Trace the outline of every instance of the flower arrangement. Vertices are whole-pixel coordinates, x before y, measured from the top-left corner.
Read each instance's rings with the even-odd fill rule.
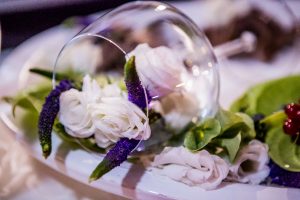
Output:
[[[287,106],[285,111],[281,111],[282,105],[297,101],[300,82],[300,76],[294,76],[269,82],[253,87],[234,103],[229,111],[219,108],[217,113],[212,117],[202,118],[198,116],[199,110],[198,102],[193,92],[179,87],[187,72],[182,59],[173,51],[167,47],[163,46],[152,48],[147,44],[140,44],[129,54],[124,69],[123,75],[113,77],[106,74],[99,75],[92,77],[87,74],[67,71],[56,74],[57,85],[52,90],[49,82],[27,90],[13,97],[4,97],[6,101],[12,104],[12,114],[16,116],[16,109],[20,108],[38,116],[37,124],[39,139],[43,155],[46,159],[51,153],[51,136],[52,132],[59,135],[64,141],[79,143],[85,149],[105,154],[104,158],[90,175],[89,181],[95,181],[128,159],[142,141],[151,141],[158,134],[166,134],[157,144],[158,148],[148,156],[151,164],[146,168],[151,171],[168,177],[179,182],[209,190],[217,188],[222,181],[230,181],[255,184],[270,183],[299,188],[299,178],[300,167],[298,138],[300,129],[299,120],[300,106]],[[51,79],[53,72],[34,68],[31,72]],[[163,129],[164,133],[152,130]],[[291,126],[290,119],[294,122]],[[284,123],[288,115],[289,119]]]

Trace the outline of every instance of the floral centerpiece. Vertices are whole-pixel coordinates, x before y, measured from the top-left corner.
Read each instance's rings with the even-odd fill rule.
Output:
[[[194,41],[203,48],[194,49],[193,43],[186,42],[189,49],[202,51],[200,62],[192,62],[195,56],[177,48],[171,48],[167,45],[151,45],[146,42],[140,42],[126,54],[125,64],[121,66],[123,72],[115,74],[102,71],[97,74],[71,69],[65,69],[59,72],[36,68],[29,69],[31,73],[45,77],[44,82],[27,89],[14,97],[5,97],[4,100],[12,104],[12,115],[16,118],[24,114],[19,109],[30,115],[38,134],[42,155],[46,158],[52,154],[52,133],[57,134],[65,142],[71,143],[84,150],[104,154],[103,159],[90,175],[89,181],[95,181],[129,159],[138,162],[144,162],[148,170],[170,178],[176,181],[208,190],[215,189],[224,181],[228,181],[255,184],[272,183],[293,187],[300,187],[299,175],[300,169],[298,137],[300,128],[299,121],[300,105],[296,103],[299,98],[299,75],[264,83],[252,88],[233,104],[230,110],[220,108],[214,98],[199,98],[206,95],[217,96],[206,83],[208,70],[201,71],[198,65],[205,65],[209,69],[214,68],[209,59],[208,46],[205,39],[202,46]],[[109,60],[119,71],[120,61],[125,56],[112,51],[113,59],[108,55],[102,56],[103,62]],[[177,27],[176,32],[184,36],[183,26],[177,18],[176,21],[165,18],[175,24],[181,25],[182,31]],[[110,29],[105,29],[102,34],[123,39],[118,35],[108,34]],[[167,10],[165,6],[155,6],[155,12]],[[101,50],[108,47],[111,43],[104,43]],[[179,40],[172,40],[172,44],[181,44]],[[194,30],[190,28],[186,32],[191,35]],[[194,36],[200,37],[197,31]],[[50,79],[55,87],[51,87]],[[191,72],[198,77],[191,76]],[[153,29],[156,24],[151,24]]]
[[[298,82],[300,77],[292,77],[260,85],[254,88],[232,106],[232,111],[219,110],[214,117],[194,121],[196,104],[192,94],[184,90],[174,91],[174,85],[179,84],[184,72],[166,68],[165,58],[174,66],[181,63],[170,49],[166,47],[151,48],[146,44],[142,44],[132,51],[124,67],[124,77],[113,78],[103,75],[95,77],[78,73],[56,73],[58,84],[47,94],[44,86],[40,86],[33,92],[29,90],[25,92],[26,96],[20,95],[14,98],[5,97],[13,106],[13,113],[18,107],[39,113],[38,122],[38,133],[42,151],[46,159],[51,153],[51,135],[53,130],[65,140],[70,141],[79,139],[82,146],[96,152],[107,152],[103,160],[91,174],[90,181],[95,181],[126,160],[137,147],[142,140],[150,140],[156,133],[151,131],[158,124],[168,130],[169,137],[160,143],[162,150],[155,155],[151,153],[148,157],[151,163],[148,169],[155,173],[167,176],[176,181],[206,189],[214,189],[224,180],[244,183],[259,184],[268,180],[272,182],[294,187],[299,187],[299,181],[289,182],[298,176],[299,165],[297,161],[297,143],[299,132],[298,120],[299,104],[288,104],[284,111],[262,113],[270,115],[264,117],[260,112],[269,107],[253,108],[256,101],[248,96],[257,93],[251,92],[267,87],[273,87],[284,84],[288,81],[293,82]],[[31,72],[50,78],[52,77],[52,72],[34,68]],[[288,156],[278,153],[280,146],[293,150]],[[41,107],[37,106],[37,100],[42,102],[45,96],[45,101]],[[260,99],[260,95],[268,95],[261,92],[256,98]],[[154,95],[161,97],[153,100]],[[159,74],[159,80],[155,78]],[[174,104],[173,108],[167,108]],[[271,163],[268,156],[272,158]],[[286,132],[287,135],[279,132]]]

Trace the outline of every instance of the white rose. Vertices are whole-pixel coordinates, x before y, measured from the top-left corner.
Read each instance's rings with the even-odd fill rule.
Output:
[[[124,93],[122,91],[119,86],[115,83],[111,84],[109,84],[103,87],[102,90],[102,96],[105,97],[118,97],[122,96],[126,98],[127,98],[127,95]]]
[[[174,90],[181,82],[181,74],[184,69],[183,62],[172,50],[167,47],[163,46],[152,48],[147,44],[140,44],[132,51],[128,54],[128,58],[134,55],[137,72],[142,83],[149,91],[151,96],[163,96]]]
[[[113,143],[117,142],[121,137],[126,137],[130,139],[145,140],[150,137],[151,132],[147,117],[141,109],[134,104],[130,102],[126,99],[118,97],[108,97],[102,99],[101,103],[94,104],[90,106],[91,113],[94,124],[97,130],[95,133],[95,137],[97,144],[101,147],[106,147]]]
[[[189,150],[181,146],[182,147],[167,147],[163,150],[161,154],[155,156],[152,166],[160,168],[159,170],[154,170],[154,172],[158,172],[159,174],[167,176],[174,180],[187,184],[191,186],[197,186],[207,190],[213,189],[217,187],[226,177],[228,173],[229,168],[227,163],[221,158],[215,155],[211,155],[205,150],[200,151],[195,153],[190,152]]]
[[[122,137],[126,137],[132,139],[144,140],[149,138],[151,133],[147,117],[142,110],[132,103],[127,100],[125,95],[118,86],[117,84],[110,84],[100,88],[97,82],[92,80],[88,75],[84,77],[83,81],[82,92],[75,89],[68,90],[60,95],[60,107],[59,120],[64,126],[67,133],[75,137],[84,138],[89,137],[95,134],[95,139],[98,145],[99,146],[105,148],[111,144],[117,142]]]
[[[245,183],[258,184],[264,180],[269,174],[270,170],[268,166],[269,159],[268,154],[268,145],[264,144],[257,140],[252,140],[249,144],[244,147],[239,151],[234,164],[230,167],[230,171],[227,179],[233,181]]]
[[[60,97],[60,104],[59,121],[64,125],[66,132],[72,136],[82,138],[89,137],[94,134],[95,130],[95,126],[93,124],[90,113],[88,108],[91,103],[95,103],[100,101],[101,97],[101,90],[98,84],[95,80],[91,80],[91,79],[88,75],[84,77],[82,91],[79,91],[75,89],[71,89],[67,91],[62,93]]]
[[[181,129],[185,126],[190,122],[191,122],[193,118],[198,116],[199,110],[199,103],[195,97],[191,94],[188,92],[183,91],[181,92],[175,92],[168,95],[158,101],[153,102],[152,107],[164,117],[164,119],[168,125],[175,129]]]

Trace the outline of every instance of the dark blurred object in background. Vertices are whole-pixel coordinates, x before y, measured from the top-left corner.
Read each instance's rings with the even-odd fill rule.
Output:
[[[243,52],[235,56],[250,56],[261,60],[262,61],[272,61],[281,50],[294,44],[299,36],[299,21],[291,9],[285,1],[281,0],[207,0],[205,5],[208,9],[203,11],[209,13],[211,17],[215,21],[210,21],[210,24],[207,23],[206,27],[202,27],[206,35],[214,47],[239,38],[246,32],[252,33],[256,39],[256,46],[253,52]]]
[[[3,40],[2,48],[6,48],[15,46],[32,36],[44,30],[61,23],[62,21],[71,16],[84,15],[93,13],[118,6],[129,1],[130,0],[0,0],[0,19],[2,27],[3,36]]]
[[[245,31],[249,31],[255,35],[257,39],[257,46],[255,51],[251,53],[254,57],[258,58],[263,61],[270,61],[275,55],[279,51],[286,46],[293,44],[297,36],[297,26],[295,25],[289,29],[284,28],[275,20],[259,9],[253,8],[249,13],[243,16],[237,16],[230,22],[226,25],[207,29],[204,31],[210,41],[214,46],[219,45],[232,40],[239,38]]]

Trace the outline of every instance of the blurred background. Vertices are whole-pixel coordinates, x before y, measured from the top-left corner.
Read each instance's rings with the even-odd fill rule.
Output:
[[[2,27],[3,41],[2,48],[7,48],[15,46],[32,36],[42,31],[59,24],[68,17],[76,15],[77,16],[82,16],[93,13],[112,8],[130,1],[126,0],[49,0],[0,0],[0,16]]]

